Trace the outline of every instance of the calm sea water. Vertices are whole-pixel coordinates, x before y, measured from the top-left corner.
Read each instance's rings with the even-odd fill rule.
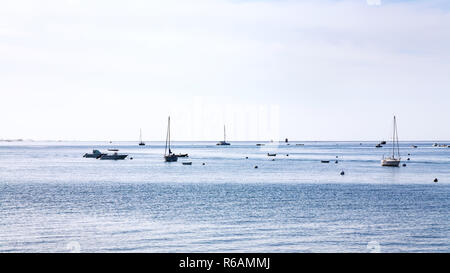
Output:
[[[373,142],[304,142],[304,146],[282,144],[257,147],[254,142],[233,143],[228,147],[217,147],[213,142],[175,142],[173,149],[175,153],[189,153],[190,157],[175,163],[163,163],[163,143],[151,142],[140,148],[136,143],[70,142],[2,142],[0,146],[0,252],[273,252],[450,252],[450,148],[433,148],[429,142],[416,143],[417,149],[411,147],[412,143],[401,143],[402,158],[408,166],[397,168],[380,167],[380,160],[383,155],[389,155],[389,147],[376,149]],[[134,158],[121,161],[104,161],[82,158],[83,153],[90,152],[94,149],[116,148]],[[193,161],[192,166],[181,165],[183,161]],[[267,152],[277,153],[277,157],[268,157]],[[320,160],[331,160],[328,165]]]

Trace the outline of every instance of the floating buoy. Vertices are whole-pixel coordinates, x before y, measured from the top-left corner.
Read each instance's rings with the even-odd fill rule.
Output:
[[[338,156],[335,157],[338,158]]]
[[[338,160],[337,161],[336,159],[335,164],[338,164]]]
[[[272,159],[272,161],[275,161],[275,159]]]
[[[410,158],[407,158],[408,161],[410,161]]]
[[[438,181],[437,177],[436,179],[435,177],[434,182],[437,183]]]
[[[254,166],[255,169],[259,168],[257,167],[259,166]]]
[[[340,174],[341,176],[345,175],[345,172],[343,171],[342,170]]]
[[[406,167],[406,164],[401,165],[404,167]]]
[[[205,165],[205,163],[202,163],[202,165]]]
[[[289,156],[289,154],[286,154],[286,156]]]
[[[245,158],[248,159],[248,157]]]
[[[130,160],[133,160],[133,157],[130,157]]]

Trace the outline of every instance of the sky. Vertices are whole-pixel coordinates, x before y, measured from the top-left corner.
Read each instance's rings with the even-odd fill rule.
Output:
[[[149,1],[73,0],[63,1],[2,0],[0,6],[0,139],[69,140],[138,140],[140,127],[145,141],[165,140],[167,117],[171,116],[172,140],[222,140],[224,123],[227,129],[227,140],[274,140],[288,138],[292,140],[380,140],[391,137],[393,115],[397,115],[400,140],[450,140],[450,4],[446,1],[433,0],[423,1],[355,0],[241,1],[233,0]]]

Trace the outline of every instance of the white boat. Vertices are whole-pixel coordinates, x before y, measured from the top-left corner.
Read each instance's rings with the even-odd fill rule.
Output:
[[[102,160],[123,160],[129,155],[125,154],[119,154],[118,151],[120,150],[116,149],[108,149],[108,151],[114,152],[112,153],[103,154],[99,159]]]
[[[170,146],[170,115],[168,118],[168,127],[167,131],[165,149],[164,158],[166,162],[175,162],[178,160],[178,156],[176,154],[172,153]]]
[[[217,143],[216,145],[223,146],[227,146],[231,144],[227,142],[226,141],[226,135],[225,124],[224,127],[224,140]]]
[[[400,154],[398,136],[396,118],[394,115],[393,139],[392,140],[393,145],[392,148],[392,154],[390,157],[386,158],[382,157],[384,158],[380,161],[382,166],[393,167],[399,167],[401,161]]]
[[[84,155],[82,156],[85,158],[95,158],[97,159],[106,154],[102,153],[99,150],[95,150],[95,148],[91,154],[87,153]]]

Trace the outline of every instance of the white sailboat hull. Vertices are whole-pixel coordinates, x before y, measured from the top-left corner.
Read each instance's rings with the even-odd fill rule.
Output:
[[[389,158],[381,160],[381,164],[382,166],[393,167],[399,167],[400,163],[400,159],[392,158]]]

